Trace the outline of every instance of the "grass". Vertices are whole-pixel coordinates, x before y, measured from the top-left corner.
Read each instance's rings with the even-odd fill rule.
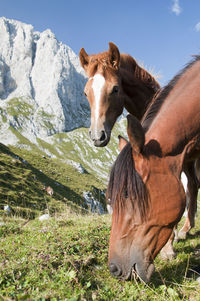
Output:
[[[42,108],[37,111],[37,117],[36,119],[38,124],[42,127],[46,129],[48,129],[48,131],[52,134],[54,132],[54,124],[53,119],[57,116],[55,115],[49,114],[46,112],[45,112]],[[52,133],[51,132],[52,130]]]
[[[118,134],[123,135],[126,131],[126,123],[122,121],[120,124],[116,124],[115,128],[114,128],[111,140],[108,145],[104,148],[95,148],[90,139],[88,139],[88,129],[83,128],[72,131],[68,133],[62,133],[53,135],[50,139],[49,148],[46,143],[46,149],[51,152],[52,147],[57,150],[61,159],[63,158],[77,162],[80,162],[83,166],[85,165],[86,169],[97,177],[101,179],[104,183],[108,183],[107,182],[109,171],[115,159],[118,154]]]
[[[80,211],[80,205],[88,209],[83,200],[83,191],[90,191],[103,205],[105,208],[105,198],[101,192],[105,187],[101,182],[92,175],[88,173],[82,174],[79,173],[76,168],[68,164],[63,164],[62,160],[50,158],[40,151],[36,152],[36,150],[31,152],[25,149],[21,149],[14,147],[7,147],[0,143],[0,213],[3,213],[3,209],[5,205],[9,205],[15,215],[26,218],[34,218],[47,210],[51,213],[62,211],[65,205],[71,206],[73,210]],[[44,186],[50,186],[53,188],[54,192],[53,196],[49,196],[43,189]]]
[[[7,110],[8,114],[15,117],[16,119],[17,120],[22,117],[29,118],[34,112],[33,106],[27,103],[25,98],[24,97],[21,97],[17,98],[13,98],[8,101],[7,106]]]
[[[45,156],[57,158],[65,164],[69,165],[69,161],[72,161],[76,163],[80,163],[84,168],[96,178],[100,179],[101,182],[107,183],[109,171],[118,153],[118,139],[117,137],[119,133],[122,134],[125,132],[125,123],[121,122],[121,125],[117,124],[113,131],[113,136],[109,144],[106,148],[94,148],[94,147],[90,139],[88,139],[88,129],[84,128],[79,129],[66,133],[58,133],[44,139],[38,138],[31,140],[24,136],[21,132],[10,126],[8,130],[8,136],[14,137],[12,138],[18,142],[16,144],[17,148],[15,149],[26,149],[34,153],[38,153]]]
[[[200,300],[200,286],[189,273],[189,268],[194,267],[199,264],[200,250],[200,238],[198,233],[199,223],[187,240],[178,242],[175,246],[177,253],[177,258],[166,263],[156,258],[156,271],[153,276],[150,284],[137,283],[120,281],[111,277],[107,266],[108,250],[111,216],[85,216],[73,214],[66,210],[61,214],[57,214],[49,220],[41,222],[37,219],[29,221],[21,219],[7,218],[2,219],[3,224],[0,229],[0,267],[0,296],[6,300],[129,300]]]
[[[3,123],[5,123],[7,121],[6,112],[3,108],[0,107],[0,115]]]

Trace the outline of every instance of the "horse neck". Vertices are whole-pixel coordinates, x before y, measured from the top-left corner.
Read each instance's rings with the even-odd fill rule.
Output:
[[[200,78],[199,74],[200,70],[200,60],[199,60],[184,72],[179,78],[164,101],[159,111],[155,117],[146,134],[146,146],[149,145],[158,151],[164,156],[167,155],[176,155],[182,152],[185,146],[193,140],[198,139],[200,130],[199,122],[200,118]]]
[[[160,88],[158,82],[145,70],[139,66],[136,62],[131,56],[122,54],[120,60],[120,72],[122,80],[122,85],[124,94],[124,105],[128,112],[135,116],[139,119],[141,119],[148,106],[152,99],[154,95]]]

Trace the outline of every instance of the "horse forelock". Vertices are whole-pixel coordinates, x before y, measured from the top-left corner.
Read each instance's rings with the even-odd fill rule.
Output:
[[[125,202],[131,202],[134,211],[137,207],[142,221],[144,221],[146,217],[147,213],[148,205],[148,193],[145,185],[141,177],[137,171],[136,171],[132,154],[132,149],[130,143],[128,143],[121,152],[117,158],[111,170],[109,182],[107,192],[107,198],[110,202],[118,216],[122,211],[125,206]]]
[[[89,77],[90,77],[94,76],[96,72],[98,72],[103,73],[105,70],[110,69],[110,70],[114,69],[111,64],[109,59],[109,55],[108,52],[103,52],[103,53],[92,55],[90,55],[89,65],[88,69]]]

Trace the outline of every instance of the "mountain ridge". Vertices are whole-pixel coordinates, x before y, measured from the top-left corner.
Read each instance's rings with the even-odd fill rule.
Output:
[[[76,128],[89,126],[90,111],[88,103],[83,93],[86,78],[84,72],[79,63],[79,59],[70,47],[58,41],[53,33],[48,29],[41,33],[34,31],[33,25],[28,25],[19,21],[11,20],[2,17],[0,20],[0,37],[1,41],[0,50],[0,109],[3,110],[4,120],[1,116],[1,124],[7,124],[7,131],[10,125],[21,132],[26,137],[33,140],[37,137],[43,138],[56,133],[69,131]],[[28,119],[23,109],[18,117],[15,110],[18,105],[29,107],[29,114]],[[15,112],[8,109],[12,107],[13,98],[15,100],[13,105]]]

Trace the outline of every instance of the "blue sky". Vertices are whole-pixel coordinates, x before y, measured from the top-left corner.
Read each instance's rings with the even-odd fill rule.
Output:
[[[108,48],[108,42],[112,41],[118,46],[120,51],[124,53],[128,53],[144,64],[148,68],[153,68],[155,73],[159,73],[162,77],[159,80],[162,85],[167,83],[185,64],[191,60],[191,55],[200,54],[200,0],[92,0],[0,0],[0,16],[19,20],[33,25],[36,31],[43,31],[48,28],[54,32],[58,40],[68,45],[78,54],[81,47],[84,47],[88,53],[96,53],[104,51]]]

